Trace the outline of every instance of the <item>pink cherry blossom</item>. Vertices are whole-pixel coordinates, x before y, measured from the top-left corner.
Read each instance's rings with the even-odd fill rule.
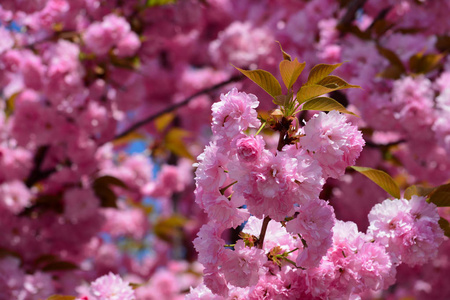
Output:
[[[134,292],[132,288],[127,281],[123,281],[121,277],[112,273],[108,274],[98,278],[91,283],[91,287],[92,293],[98,300],[135,300]]]

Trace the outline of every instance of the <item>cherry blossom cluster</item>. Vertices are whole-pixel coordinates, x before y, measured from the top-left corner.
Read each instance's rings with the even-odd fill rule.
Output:
[[[370,224],[366,234],[359,232],[355,223],[336,220],[333,207],[319,197],[326,179],[330,177],[340,178],[348,166],[353,165],[362,150],[364,143],[361,132],[337,111],[316,114],[300,128],[298,141],[287,143],[282,130],[276,150],[267,145],[262,135],[255,134],[256,129],[263,127],[255,109],[259,104],[256,96],[233,89],[220,97],[220,102],[212,105],[212,140],[198,159],[196,175],[196,202],[208,213],[209,221],[200,230],[194,244],[204,268],[204,283],[190,292],[187,299],[204,299],[214,297],[218,299],[297,299],[301,298],[346,299],[358,297],[368,292],[386,289],[395,283],[396,267],[402,263],[413,265],[423,264],[437,255],[439,245],[444,241],[444,234],[438,223],[439,219],[436,205],[427,202],[425,197],[413,196],[411,200],[399,199],[388,199],[374,206],[368,216]],[[233,244],[226,243],[224,235],[228,228],[242,228],[239,239]],[[286,118],[276,123],[282,126]]]
[[[448,299],[450,293],[445,274],[450,271],[449,243],[445,241],[437,256],[422,264],[437,251],[426,246],[440,242],[435,224],[437,216],[418,214],[405,199],[394,200],[388,210],[403,211],[402,217],[392,217],[383,212],[388,194],[359,173],[343,171],[359,154],[357,165],[386,170],[403,189],[412,185],[434,187],[448,183],[450,170],[450,62],[449,58],[450,6],[449,1],[383,0],[360,1],[326,0],[179,0],[175,1],[117,0],[2,0],[0,4],[0,226],[0,298],[40,300],[55,294],[93,296],[82,291],[86,284],[110,273],[122,275],[123,282],[136,283],[135,298],[180,298],[202,278],[192,241],[200,227],[210,219],[225,224],[222,232],[215,227],[209,229],[228,242],[229,226],[240,230],[257,217],[260,223],[251,233],[259,239],[265,216],[271,215],[262,247],[267,255],[271,228],[281,220],[295,241],[278,243],[282,250],[270,255],[291,269],[285,273],[293,278],[324,261],[322,254],[335,237],[327,236],[331,222],[325,224],[316,238],[306,234],[308,226],[300,224],[301,210],[325,215],[334,213],[338,219],[355,222],[367,241],[374,240],[388,250],[391,263],[399,267],[396,285],[382,292],[366,292],[364,298],[387,298]],[[310,64],[347,62],[336,72],[364,89],[332,92],[339,102],[363,118],[345,117],[336,113],[299,116],[300,122],[309,121],[294,134],[301,137],[298,141],[286,140],[279,151],[277,135],[254,134],[261,124],[254,111],[258,102],[252,95],[245,121],[231,123],[232,107],[214,106],[213,141],[210,145],[211,106],[221,86],[231,90],[230,81],[241,90],[258,94],[255,84],[235,76],[234,66],[246,69],[262,68],[275,73],[280,57],[277,40],[287,52]],[[208,145],[196,176],[208,178],[196,191],[198,206],[194,202],[192,161]],[[319,127],[333,131],[337,123],[339,139],[330,144],[327,137],[314,134]],[[259,94],[261,115],[275,108],[270,98]],[[230,284],[230,296],[245,297],[248,288]],[[439,225],[450,219],[449,208],[439,207]],[[395,234],[386,232],[377,220],[391,222]],[[363,133],[367,145],[361,153],[357,128]],[[222,274],[216,262],[207,271],[211,274]],[[217,248],[228,256],[233,248],[217,244]],[[273,276],[266,279],[275,285],[283,283]],[[141,146],[138,154],[131,146],[138,140]],[[235,284],[231,268],[224,273]],[[355,288],[352,293],[359,294],[368,287]],[[282,259],[276,256],[299,248]],[[221,166],[204,169],[207,162]],[[239,241],[234,248],[248,250]],[[417,208],[427,205],[415,199]],[[262,291],[270,284],[257,286]],[[197,290],[208,291],[204,285]]]

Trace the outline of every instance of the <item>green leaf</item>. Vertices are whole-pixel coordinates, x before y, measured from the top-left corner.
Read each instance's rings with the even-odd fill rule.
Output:
[[[278,45],[279,43],[280,49],[283,55],[283,59],[286,60],[290,61],[292,60],[290,55],[284,51],[280,42],[278,41],[277,40]]]
[[[17,97],[20,93],[21,92],[16,92],[7,99],[5,104],[5,115],[7,118],[12,115],[13,111],[14,113],[15,105],[15,101]]]
[[[450,237],[450,224],[446,219],[441,217],[438,223],[443,231],[444,231],[445,236]]]
[[[129,283],[129,284],[133,290],[134,290],[142,286],[146,285],[146,283]]]
[[[327,76],[333,71],[337,68],[343,64],[341,63],[332,65],[326,64],[319,64],[313,67],[310,72],[308,78],[308,79],[305,85],[311,85],[316,84]]]
[[[54,295],[49,297],[45,300],[74,300],[77,298],[74,296],[58,295]]]
[[[176,0],[147,0],[146,5],[147,7],[160,6],[170,4],[176,3],[178,1]]]
[[[297,102],[302,103],[314,98],[315,98],[321,95],[326,94],[333,91],[335,89],[328,88],[324,86],[320,85],[305,85],[300,88],[300,89],[297,94]]]
[[[282,94],[281,85],[274,76],[270,73],[266,71],[262,70],[245,70],[235,67],[239,71],[262,88],[273,97],[277,96]]]
[[[401,60],[397,55],[396,53],[389,49],[378,46],[377,48],[379,53],[383,56],[393,65],[397,67],[403,71],[404,72],[406,72],[406,70]]]
[[[400,198],[400,189],[391,176],[383,171],[370,168],[366,167],[352,166],[350,167],[367,177],[387,192],[394,197],[398,199]]]
[[[284,106],[287,105],[290,99],[288,95],[277,95],[279,96],[275,96],[273,100],[273,103],[280,106]]]
[[[390,65],[384,70],[378,74],[376,75],[379,77],[385,78],[387,79],[391,79],[395,80],[400,78],[402,74],[406,73],[405,72],[404,69],[399,67],[395,65]]]
[[[158,132],[161,132],[165,130],[173,120],[175,118],[175,114],[173,113],[167,113],[162,115],[155,120],[155,125]]]
[[[75,264],[70,262],[64,261],[55,261],[57,262],[52,262],[43,267],[42,270],[46,272],[53,271],[67,271],[71,270],[78,269],[78,266]]]
[[[141,64],[141,62],[139,56],[121,58],[114,55],[110,55],[111,62],[114,66],[126,69],[132,70],[136,70],[140,68]]]
[[[436,206],[441,207],[446,207],[450,206],[450,182],[449,184],[445,184],[438,187],[432,192],[430,197],[429,202],[434,203]]]
[[[320,85],[324,86],[328,88],[361,88],[360,86],[356,85],[351,85],[348,83],[343,79],[337,76],[331,75],[329,75],[318,82],[317,84]]]
[[[436,188],[412,185],[405,190],[403,199],[407,199],[410,200],[413,195],[422,196],[427,196]]]
[[[135,131],[133,131],[124,136],[114,140],[113,143],[114,146],[119,146],[127,144],[132,141],[139,140],[144,140],[146,139],[145,135],[138,133]]]
[[[410,57],[409,63],[409,67],[412,72],[416,74],[425,74],[435,69],[439,66],[441,61],[445,56],[444,54],[433,54],[423,55],[423,53],[418,53]]]
[[[182,233],[182,229],[188,220],[184,217],[175,213],[173,216],[161,218],[156,221],[153,227],[154,232],[159,238],[168,242],[173,242],[174,238],[179,237]]]
[[[296,57],[294,61],[284,60],[280,62],[279,67],[282,78],[285,85],[288,89],[290,89],[296,81],[302,72],[305,67],[306,63],[305,62],[301,63],[299,63],[297,59]]]
[[[329,93],[338,90],[352,88],[360,88],[360,86],[355,85],[351,85],[341,78],[337,76],[331,76],[327,76],[320,80],[317,84],[311,85],[305,85],[301,87],[297,94],[297,101],[300,103],[306,102],[307,100],[312,99],[321,95]]]
[[[350,114],[359,117],[359,116],[349,111],[341,104],[335,100],[327,97],[318,97],[320,98],[315,98],[304,103],[302,107],[302,110],[308,110],[329,111],[335,110],[343,113]]]
[[[190,132],[180,128],[173,128],[166,134],[165,139],[165,147],[172,152],[178,156],[188,158],[192,160],[196,160],[194,158],[187,148],[185,142],[182,140],[186,137],[192,136]]]

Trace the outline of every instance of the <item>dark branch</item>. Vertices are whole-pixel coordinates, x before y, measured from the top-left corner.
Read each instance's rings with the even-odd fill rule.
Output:
[[[363,7],[367,0],[353,0],[348,6],[345,14],[340,21],[338,25],[338,28],[344,28],[352,23],[355,18],[356,13],[359,9]]]
[[[400,140],[397,141],[393,142],[392,142],[385,144],[377,144],[371,141],[367,140],[366,141],[366,146],[370,148],[377,148],[388,147],[398,145],[406,142],[406,140],[402,140],[404,139]]]
[[[137,122],[121,133],[115,136],[114,139],[118,139],[123,137],[129,134],[139,128],[153,121],[162,115],[173,111],[189,103],[190,101],[199,96],[205,94],[215,91],[215,90],[233,82],[239,81],[243,78],[242,74],[237,76],[234,76],[227,80],[197,92],[184,100],[178,103],[172,105],[161,111],[142,120]]]
[[[48,146],[41,146],[36,152],[34,158],[34,166],[28,177],[25,181],[26,186],[30,188],[31,187],[37,182],[43,179],[44,174],[40,170],[46,155],[48,152],[50,147]]]

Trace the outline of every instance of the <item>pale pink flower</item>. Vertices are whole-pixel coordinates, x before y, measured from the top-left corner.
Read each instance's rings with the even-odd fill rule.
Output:
[[[365,143],[362,137],[361,132],[357,130],[357,127],[346,122],[347,120],[345,116],[336,111],[332,111],[327,114],[322,112],[309,120],[303,128],[305,136],[300,138],[300,145],[305,149],[312,153],[312,156],[317,159],[323,169],[324,177],[330,177],[337,178],[343,175],[346,167],[355,163],[355,161],[359,156]]]
[[[250,137],[244,138],[239,139],[236,144],[238,157],[240,161],[246,163],[250,163],[254,162],[259,159],[260,156],[264,149],[265,144],[263,139],[260,135],[255,137],[251,136]]]
[[[269,152],[264,152],[259,162],[259,165],[243,165],[238,162],[230,163],[229,169],[231,177],[238,181],[233,187],[234,192],[233,196],[245,198],[249,212],[259,218],[263,218],[263,215],[269,216],[276,221],[282,221],[285,217],[294,214],[294,203],[303,203],[309,199],[317,198],[323,184],[320,166],[304,150],[297,150],[293,147],[281,152],[278,152],[276,156]]]
[[[135,298],[134,292],[132,288],[128,282],[122,280],[121,276],[110,273],[98,278],[93,282],[91,284],[91,290],[93,295],[99,300],[134,300]]]
[[[221,238],[221,234],[225,230],[215,223],[211,222],[202,226],[199,231],[197,235],[198,236],[193,242],[195,248],[199,254],[198,261],[206,267],[211,266],[216,266],[224,260],[225,256],[225,247],[224,249],[225,241]]]
[[[297,238],[297,243],[296,247],[300,249],[296,262],[298,266],[308,268],[317,266],[332,244],[333,231],[332,230],[335,220],[334,211],[332,207],[324,200],[317,199],[308,201],[297,209],[296,210],[298,213],[297,217],[286,223],[286,230],[295,235],[300,235],[301,238]]]
[[[239,21],[235,21],[228,26],[225,30],[220,32],[218,38],[210,43],[208,50],[215,62],[220,65],[224,64],[226,62],[234,64],[240,67],[246,67],[253,63],[258,63],[260,59],[264,58],[271,52],[271,42],[273,38],[270,31],[265,28],[258,26],[254,26],[249,22],[243,23]]]
[[[223,300],[225,299],[221,296],[213,294],[211,290],[203,283],[194,288],[190,287],[190,292],[186,295],[185,300],[197,300],[201,299],[206,300]]]
[[[267,252],[273,248],[278,246],[287,251],[293,250],[295,248],[296,242],[292,235],[286,231],[286,227],[282,226],[280,222],[272,221],[269,222],[267,228],[263,248]],[[259,219],[252,215],[248,220],[243,229],[242,232],[253,235],[259,237],[262,226],[263,220]]]
[[[386,200],[379,204],[375,205],[369,214],[369,218],[370,224],[368,232],[378,242],[385,246],[397,263],[403,262],[412,266],[424,263],[437,255],[439,245],[443,242],[444,238],[443,232],[438,223],[439,217],[435,204],[427,203],[424,197],[413,196],[410,201],[403,199]]]
[[[253,286],[258,282],[260,274],[264,272],[263,264],[267,261],[267,257],[264,251],[255,247],[247,248],[242,240],[238,240],[235,245],[234,250],[226,249],[226,257],[222,264],[221,271],[229,283],[238,287],[242,287]]]
[[[383,246],[377,243],[373,243],[366,241],[366,236],[357,230],[356,223],[337,221],[333,229],[333,245],[317,268],[308,269],[308,282],[312,295],[322,298],[339,299],[349,299],[357,296],[371,289],[380,289],[385,288],[395,282],[395,267],[391,262],[390,257]]]
[[[260,122],[257,117],[257,113],[255,109],[260,104],[256,96],[252,94],[247,94],[243,92],[238,92],[237,88],[234,88],[226,94],[222,94],[220,97],[221,101],[213,104],[212,107],[212,129],[213,133],[230,140],[238,134],[250,127],[256,128],[260,126]]]
[[[222,273],[219,273],[217,268],[206,268],[204,271],[204,275],[203,279],[206,286],[215,294],[222,296],[226,299],[228,298],[229,288],[227,285],[226,279]]]

